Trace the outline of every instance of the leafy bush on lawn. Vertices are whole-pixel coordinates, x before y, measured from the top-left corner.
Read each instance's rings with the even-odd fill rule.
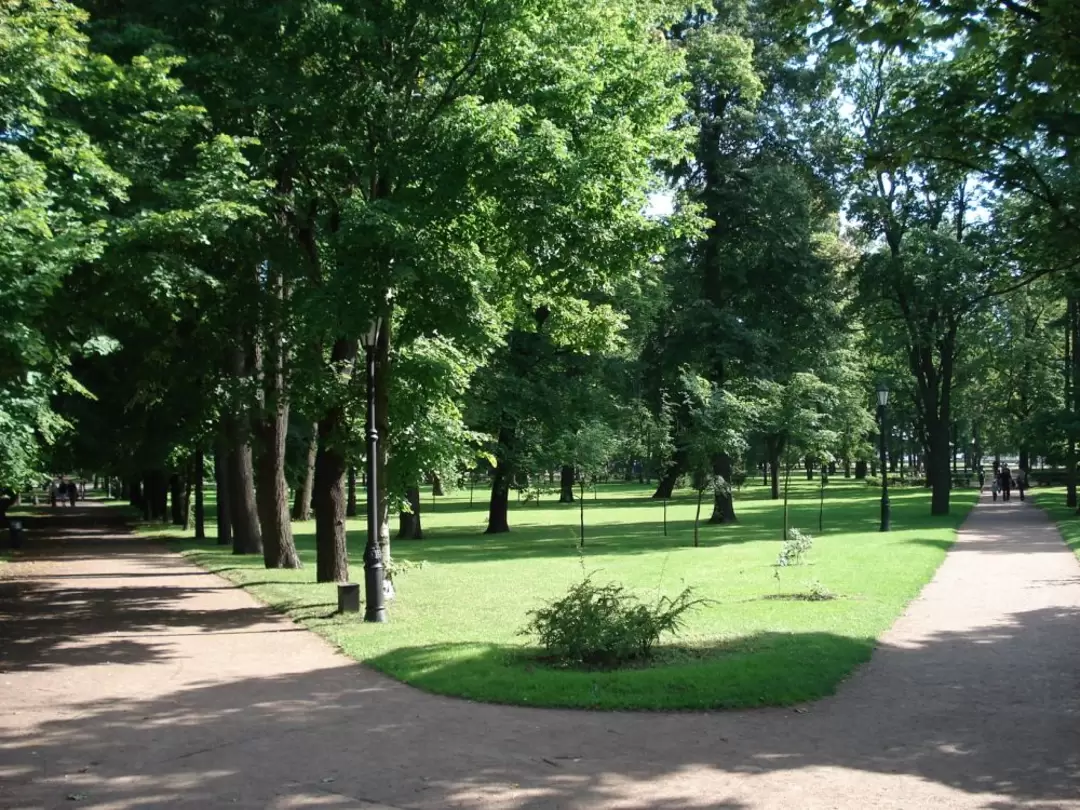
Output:
[[[813,546],[813,536],[793,527],[788,530],[788,537],[784,542],[776,563],[777,567],[787,567],[801,564],[803,558]]]
[[[571,588],[567,594],[546,607],[530,612],[530,621],[521,634],[536,637],[552,661],[565,666],[612,667],[649,658],[656,643],[663,634],[675,634],[682,628],[684,614],[706,603],[706,599],[694,598],[692,588],[687,588],[674,598],[660,597],[654,605],[644,604],[622,586],[616,584],[596,585],[590,576]]]

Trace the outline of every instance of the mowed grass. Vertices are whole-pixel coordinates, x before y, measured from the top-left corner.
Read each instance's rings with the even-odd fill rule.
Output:
[[[293,525],[305,569],[297,571],[264,570],[260,558],[234,557],[228,549],[179,541],[184,554],[199,564],[249,589],[257,598],[322,635],[352,657],[423,690],[483,701],[541,706],[616,709],[708,709],[790,704],[823,697],[870,655],[877,639],[937,569],[976,497],[969,491],[955,491],[951,517],[931,518],[927,491],[901,490],[893,493],[893,532],[879,533],[879,491],[833,478],[825,502],[825,532],[818,533],[817,485],[802,481],[795,489],[790,524],[812,533],[816,540],[805,564],[781,570],[774,566],[781,545],[782,509],[759,484],[745,486],[737,497],[738,525],[702,526],[700,549],[692,546],[694,496],[683,492],[668,506],[669,534],[662,535],[662,507],[646,486],[603,486],[586,497],[586,545],[578,552],[578,507],[557,504],[553,495],[537,505],[511,505],[511,534],[485,536],[486,502],[480,490],[471,506],[468,492],[423,502],[424,540],[394,542],[394,558],[421,564],[396,576],[397,598],[389,604],[389,624],[369,625],[356,615],[336,616],[336,586],[314,583],[314,523]],[[588,572],[599,582],[621,582],[648,600],[689,587],[711,603],[688,616],[684,633],[664,642],[654,665],[605,672],[566,670],[539,664],[532,640],[520,635],[530,611],[559,596]],[[364,522],[361,518],[348,522],[352,581],[363,582]],[[798,600],[817,581],[839,598],[818,602]]]
[[[1080,557],[1080,518],[1075,507],[1067,507],[1066,502],[1066,490],[1063,486],[1045,489],[1029,490],[1027,495],[1032,498],[1038,507],[1044,510],[1057,525],[1067,545]]]

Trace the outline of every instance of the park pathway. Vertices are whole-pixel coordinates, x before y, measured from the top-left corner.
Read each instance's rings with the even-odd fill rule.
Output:
[[[738,808],[994,808],[1080,808],[1080,566],[1042,513],[1030,506],[982,502],[935,578],[883,640],[872,661],[842,686],[837,696],[804,707],[727,713],[643,714],[552,711],[482,705],[423,694],[349,662],[312,635],[258,607],[245,593],[105,521],[105,509],[71,515],[0,580],[0,807],[191,808],[413,808],[734,810]]]

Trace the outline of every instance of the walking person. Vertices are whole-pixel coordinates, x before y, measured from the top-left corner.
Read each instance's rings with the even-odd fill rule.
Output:
[[[73,480],[68,482],[68,491],[69,505],[73,508],[75,507],[78,498],[79,492],[77,483]]]
[[[998,496],[1000,484],[1000,474],[995,474],[991,481],[991,490],[994,503],[998,500]]]
[[[1001,480],[1002,500],[1006,502],[1011,501],[1012,479],[1011,472],[1007,465],[1004,465],[1001,470]]]
[[[985,483],[985,474],[984,469],[980,466],[977,472],[980,494],[981,494],[984,489]]]
[[[1028,478],[1026,470],[1021,467],[1017,471],[1015,478],[1016,484],[1019,494],[1020,500],[1025,501],[1025,489],[1027,488]]]

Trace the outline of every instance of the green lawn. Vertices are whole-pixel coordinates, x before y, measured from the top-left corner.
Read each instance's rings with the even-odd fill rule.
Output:
[[[1064,487],[1051,488],[1029,491],[1029,497],[1055,521],[1068,546],[1080,557],[1080,519],[1075,508],[1066,506],[1066,491]]]
[[[484,536],[486,506],[480,491],[472,507],[467,493],[423,502],[426,540],[395,543],[394,558],[424,564],[398,575],[388,625],[366,625],[356,616],[336,616],[336,586],[314,584],[314,523],[294,525],[305,567],[302,571],[266,571],[258,558],[236,558],[226,549],[180,541],[182,551],[197,563],[249,589],[258,598],[326,637],[350,656],[425,690],[478,700],[544,706],[652,709],[689,709],[788,704],[825,696],[871,653],[874,643],[934,573],[975,499],[971,492],[956,492],[952,517],[930,518],[927,492],[903,489],[893,495],[893,533],[878,533],[878,491],[853,482],[831,485],[825,505],[825,533],[818,537],[816,491],[801,483],[792,511],[792,524],[817,536],[806,565],[782,570],[779,583],[774,565],[780,546],[782,512],[759,485],[745,487],[738,497],[739,525],[704,527],[701,548],[692,548],[693,497],[684,493],[669,505],[669,537],[661,534],[661,505],[648,499],[649,489],[636,486],[602,486],[598,500],[587,494],[584,557],[577,552],[577,507],[556,504],[553,496],[539,505],[512,505],[510,535]],[[565,671],[536,664],[521,631],[528,611],[561,594],[584,573],[635,588],[645,597],[675,593],[688,584],[713,603],[690,616],[684,635],[661,648],[658,666],[613,671]],[[363,521],[349,522],[353,581],[362,582]],[[810,602],[794,599],[816,581],[841,597],[833,601]]]

